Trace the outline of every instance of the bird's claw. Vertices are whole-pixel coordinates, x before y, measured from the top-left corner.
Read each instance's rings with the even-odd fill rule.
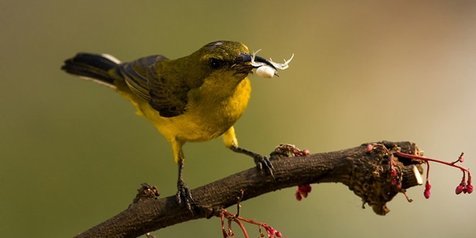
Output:
[[[246,155],[253,158],[255,163],[258,170],[263,172],[267,175],[270,175],[274,180],[274,168],[269,158],[267,157],[253,152],[237,146],[233,146],[229,148],[238,153],[240,153]]]
[[[254,159],[256,166],[258,169],[258,170],[262,171],[266,174],[269,175],[274,178],[274,172],[273,174],[274,168],[269,158],[268,157],[259,155],[260,156],[255,156]]]
[[[190,189],[187,187],[183,181],[178,181],[177,186],[178,190],[176,196],[177,201],[179,205],[185,206],[187,209],[193,213],[193,208],[195,207],[195,203],[192,197]]]

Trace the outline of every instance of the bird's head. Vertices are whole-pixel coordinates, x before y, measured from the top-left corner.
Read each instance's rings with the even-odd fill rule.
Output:
[[[276,68],[273,63],[259,56],[255,56],[254,54],[250,54],[248,47],[240,42],[228,41],[216,41],[207,44],[193,54],[198,58],[199,62],[203,69],[211,74],[221,74],[224,76],[232,77],[238,80],[244,79],[253,69],[258,68],[258,64],[261,66],[265,65],[274,69]]]
[[[269,78],[275,76],[278,69],[286,69],[291,59],[282,64],[271,61],[250,52],[247,46],[239,42],[229,41],[215,41],[207,44],[195,52],[188,56],[183,57],[173,61],[167,61],[163,64],[170,64],[170,68],[171,74],[180,74],[180,78],[186,78],[190,88],[196,88],[206,83],[209,90],[220,90],[224,91],[231,90],[235,87],[255,69],[258,76]]]

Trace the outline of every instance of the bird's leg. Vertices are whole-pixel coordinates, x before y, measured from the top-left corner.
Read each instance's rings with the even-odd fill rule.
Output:
[[[259,154],[240,147],[239,148],[234,129],[235,128],[231,127],[223,134],[223,138],[225,145],[233,151],[239,153],[244,154],[253,158],[255,163],[257,167],[260,171],[264,171],[265,173],[271,175],[274,179],[274,175],[273,172],[274,168],[271,162],[268,157]]]
[[[190,189],[188,188],[184,182],[182,177],[182,173],[184,165],[184,161],[181,157],[178,162],[178,173],[177,188],[178,190],[176,196],[177,202],[182,205],[185,205],[188,209],[188,210],[192,211],[192,207],[194,204]]]
[[[195,204],[192,197],[190,189],[187,187],[183,180],[182,171],[183,173],[184,163],[184,157],[182,149],[183,142],[178,141],[176,140],[172,140],[171,142],[173,151],[174,159],[178,164],[178,170],[177,191],[176,198],[178,203],[181,205],[185,205],[191,212],[192,210],[192,206],[196,205]]]

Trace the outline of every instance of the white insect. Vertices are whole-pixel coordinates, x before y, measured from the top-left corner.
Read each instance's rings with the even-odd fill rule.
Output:
[[[284,59],[284,63],[281,63],[273,62],[271,58],[270,57],[269,62],[272,66],[269,65],[263,62],[256,62],[255,60],[256,54],[262,49],[258,50],[252,54],[251,63],[252,66],[256,67],[256,75],[257,75],[264,78],[271,78],[275,76],[275,75],[278,76],[277,72],[278,68],[279,70],[283,70],[287,69],[294,56],[294,54],[293,53],[289,60]]]
[[[265,78],[271,78],[275,76],[275,75],[278,76],[276,72],[278,72],[274,68],[268,65],[264,65],[257,68],[255,72],[257,76]]]

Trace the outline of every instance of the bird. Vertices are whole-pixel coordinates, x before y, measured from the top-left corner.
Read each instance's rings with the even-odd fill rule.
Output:
[[[174,160],[178,165],[177,191],[176,198],[178,203],[186,206],[190,210],[195,204],[190,190],[183,180],[184,156],[182,148],[185,143],[190,142],[207,141],[222,136],[225,146],[235,152],[247,155],[253,158],[257,168],[269,175],[273,176],[273,166],[269,158],[239,146],[233,125],[240,118],[247,107],[251,91],[251,83],[248,76],[255,69],[263,68],[267,73],[271,68],[271,73],[267,77],[273,77],[277,69],[285,69],[290,60],[282,64],[275,63],[262,57],[251,54],[247,46],[240,42],[220,40],[209,43],[187,56],[175,59],[170,59],[161,55],[151,55],[127,62],[122,62],[109,54],[78,53],[73,57],[65,60],[61,69],[70,74],[108,86],[130,101],[139,114],[151,121],[154,126],[165,138],[171,145]]]

